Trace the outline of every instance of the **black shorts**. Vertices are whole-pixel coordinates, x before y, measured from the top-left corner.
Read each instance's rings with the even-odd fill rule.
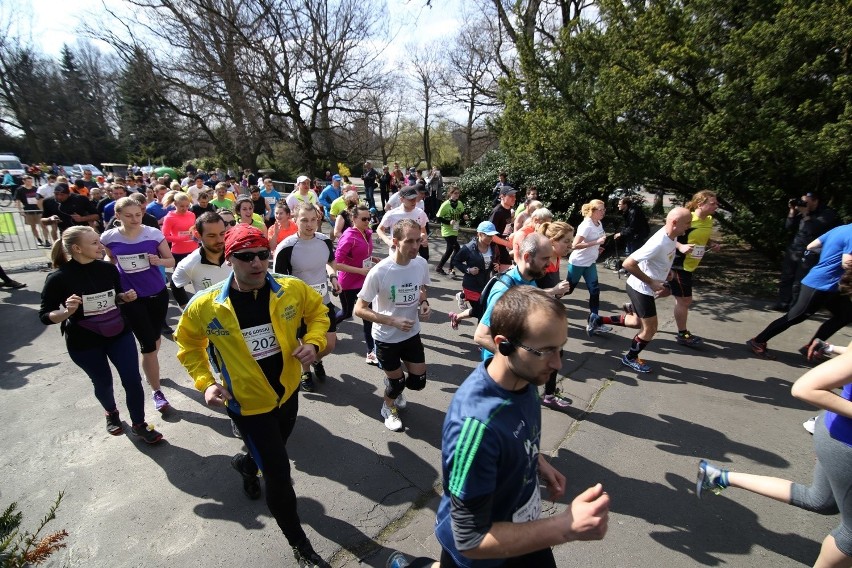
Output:
[[[166,287],[156,295],[145,297],[139,297],[135,300],[121,306],[122,311],[130,324],[132,330],[140,346],[140,352],[144,354],[156,351],[156,343],[160,338],[163,325],[166,319],[169,300],[168,292]]]
[[[673,269],[672,272],[674,276],[669,283],[670,285],[672,295],[678,297],[692,297],[693,279],[693,272],[687,271],[683,269]]]
[[[654,317],[657,315],[655,300],[654,296],[647,295],[636,290],[631,286],[627,284],[626,288],[628,296],[633,305],[634,311],[640,319],[644,319]]]
[[[505,265],[512,264],[512,260],[511,256],[507,247],[501,245],[497,245],[498,257],[498,264]]]
[[[327,333],[335,333],[337,324],[336,307],[331,303],[327,303],[326,306],[328,310],[329,326]],[[307,326],[303,320],[297,332],[297,338],[300,339],[307,333]]]
[[[398,343],[388,343],[375,340],[376,356],[383,370],[387,372],[392,372],[398,370],[401,366],[401,362],[410,363],[425,363],[425,353],[419,332],[417,335]]]

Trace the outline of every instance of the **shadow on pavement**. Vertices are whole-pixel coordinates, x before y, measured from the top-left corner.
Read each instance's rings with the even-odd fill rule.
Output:
[[[652,531],[649,536],[665,547],[689,557],[696,563],[707,566],[717,566],[728,562],[715,554],[748,556],[756,545],[810,566],[819,553],[820,543],[792,534],[784,534],[773,532],[763,527],[755,513],[735,501],[736,494],[731,490],[719,497],[709,494],[701,500],[696,499],[693,481],[675,473],[667,473],[665,481],[652,482],[620,476],[596,463],[568,450],[561,449],[555,459],[563,463],[554,466],[567,475],[566,495],[575,495],[600,482],[611,497],[610,512],[645,520],[649,524],[670,529]],[[779,507],[787,506],[778,502]]]
[[[32,373],[58,365],[57,362],[47,363],[12,361],[16,351],[33,343],[35,339],[47,330],[48,326],[44,326],[38,318],[38,310],[36,306],[40,305],[40,292],[31,289],[9,290],[1,305],[2,309],[0,320],[0,338],[2,338],[2,349],[0,353],[0,390],[9,390],[23,387],[29,382],[28,377]],[[56,336],[50,338],[52,344],[59,343],[56,351],[46,344],[42,350],[46,358],[53,358],[59,353],[66,358],[64,340],[59,334],[57,326],[49,326]]]

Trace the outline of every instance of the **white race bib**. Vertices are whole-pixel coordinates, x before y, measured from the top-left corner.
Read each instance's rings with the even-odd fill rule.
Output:
[[[523,523],[536,520],[540,517],[542,509],[540,491],[538,484],[536,483],[534,490],[528,501],[514,512],[511,520],[516,523]]]
[[[459,230],[460,224],[458,220],[454,220],[451,222],[451,226],[452,230],[456,231]]]
[[[125,273],[134,273],[144,271],[150,268],[150,264],[147,253],[139,253],[141,254],[117,255],[117,259],[119,264]]]
[[[85,294],[82,296],[83,304],[83,312],[85,316],[91,316],[103,314],[113,310],[117,309],[115,302],[116,298],[116,294],[114,290],[109,290],[104,292],[92,294]]]
[[[311,287],[312,288],[322,296],[325,297],[327,293],[328,286],[326,282],[328,281],[317,284],[312,284]]]
[[[691,255],[694,258],[698,259],[703,257],[706,251],[706,246],[702,245],[694,245]]]
[[[362,261],[362,267],[368,269],[373,268],[371,267],[375,266],[375,262],[373,262],[371,258],[367,258]]]
[[[269,205],[275,205],[276,201],[276,199],[273,195],[273,197],[266,197],[264,198],[265,202]]]
[[[281,352],[281,347],[276,338],[271,323],[240,330],[245,342],[254,360],[260,360],[271,356]]]
[[[38,199],[35,197],[27,197],[27,203],[30,205],[37,205],[38,203]]]
[[[391,298],[396,306],[403,307],[415,305],[419,297],[419,286],[415,284],[405,284],[398,288],[392,287],[391,290]]]

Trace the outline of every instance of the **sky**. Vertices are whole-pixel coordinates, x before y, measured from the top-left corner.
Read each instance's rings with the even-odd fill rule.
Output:
[[[79,38],[77,31],[88,22],[90,26],[105,5],[117,13],[127,9],[122,0],[3,0],[3,11],[13,10],[19,34],[30,37],[48,55],[58,55],[64,42],[73,46]],[[444,36],[450,37],[462,24],[464,0],[432,0],[432,8],[426,7],[426,0],[386,0],[392,29],[405,29],[412,22],[418,22],[418,33],[407,35],[405,42],[413,40],[420,43],[433,42]],[[401,50],[394,46],[383,52],[383,59],[389,62],[401,59]],[[403,42],[396,42],[397,47]]]

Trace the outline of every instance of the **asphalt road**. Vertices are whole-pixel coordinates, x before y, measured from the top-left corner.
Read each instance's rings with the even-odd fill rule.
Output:
[[[633,332],[619,328],[609,336],[588,338],[584,330],[587,297],[583,283],[568,300],[570,337],[561,387],[573,399],[577,412],[561,413],[543,408],[544,434],[542,449],[568,478],[567,494],[571,496],[600,481],[612,498],[609,532],[602,542],[565,544],[554,549],[560,566],[734,566],[783,567],[813,564],[822,538],[839,522],[733,489],[698,501],[693,493],[696,465],[700,456],[742,470],[808,482],[814,461],[811,439],[800,424],[814,412],[790,396],[790,384],[808,368],[795,350],[809,339],[819,321],[804,322],[770,343],[780,353],[777,362],[754,358],[742,344],[776,316],[761,303],[698,289],[689,328],[708,341],[694,350],[675,344],[670,298],[660,301],[661,331],[643,355],[656,372],[640,376],[618,364]],[[61,490],[65,495],[57,517],[47,528],[69,530],[68,545],[47,565],[135,567],[198,566],[295,566],[292,555],[263,501],[248,501],[228,460],[243,448],[222,411],[208,408],[177,361],[175,344],[164,340],[161,356],[164,390],[175,410],[159,418],[149,397],[146,411],[167,442],[149,448],[132,436],[110,437],[88,380],[68,358],[57,326],[45,327],[37,319],[39,294],[46,272],[18,272],[14,277],[30,285],[22,291],[0,290],[0,386],[3,451],[0,455],[0,508],[15,500],[25,515],[23,528],[32,529]],[[325,360],[330,379],[314,393],[300,395],[300,416],[289,446],[301,518],[316,549],[335,566],[383,566],[390,548],[437,557],[440,549],[431,533],[440,485],[440,443],[443,414],[456,388],[478,361],[470,322],[453,332],[446,319],[461,281],[434,275],[429,299],[435,313],[423,331],[430,380],[425,390],[409,394],[409,408],[402,412],[405,432],[386,431],[379,416],[382,373],[365,363],[360,321],[342,323],[336,353]],[[615,312],[625,299],[622,282],[600,265],[604,314]],[[851,339],[848,327],[833,338],[837,344]],[[434,240],[432,266],[444,244]],[[545,515],[564,509],[564,503],[548,505]],[[117,398],[126,425],[127,414],[117,385]],[[171,323],[176,325],[177,309],[171,308]]]

